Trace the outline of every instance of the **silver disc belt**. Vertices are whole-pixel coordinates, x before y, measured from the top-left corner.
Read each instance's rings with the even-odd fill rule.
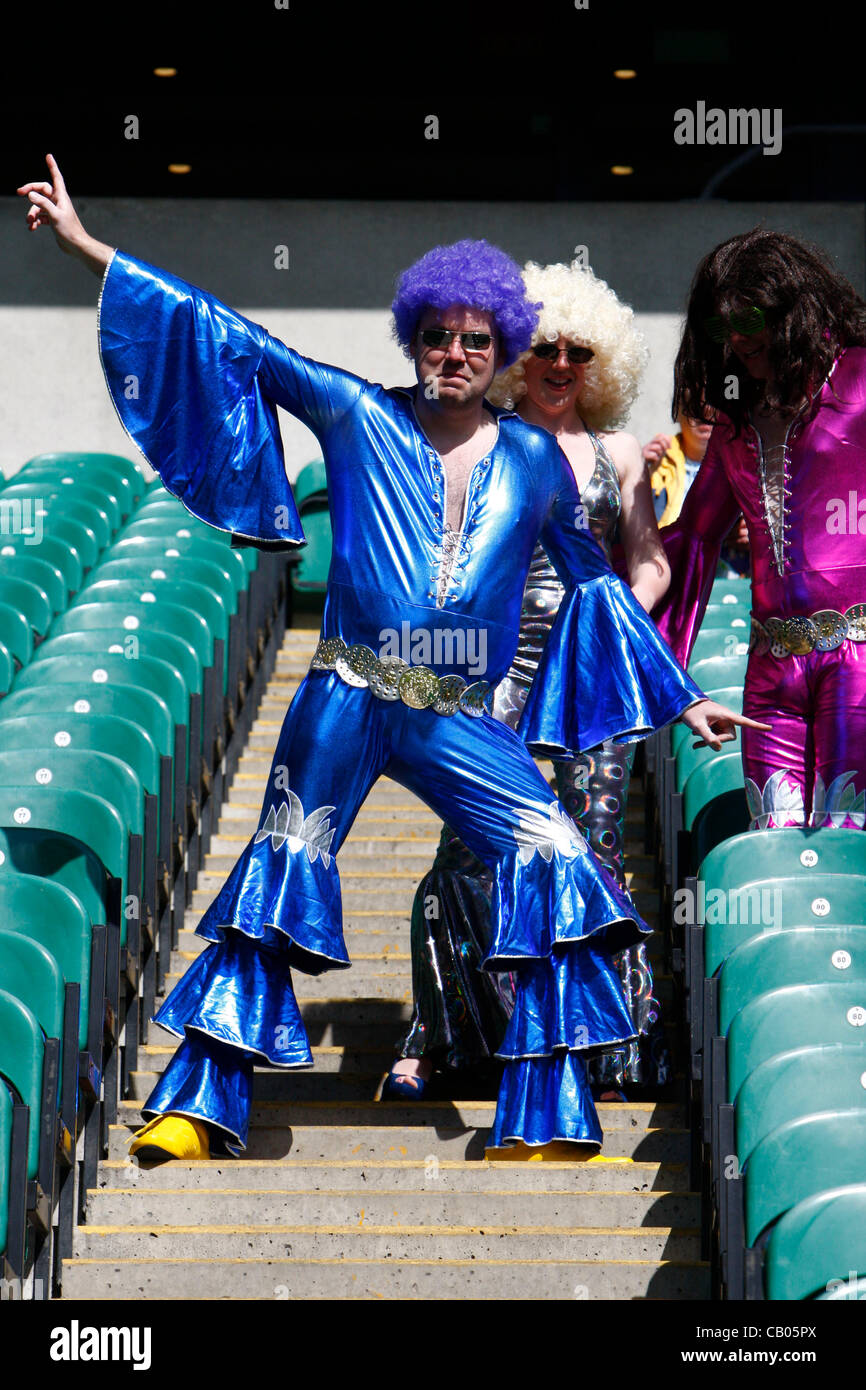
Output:
[[[485,680],[470,684],[457,674],[438,676],[425,665],[411,665],[399,657],[389,656],[379,658],[372,649],[362,644],[347,645],[340,637],[320,639],[311,663],[311,669],[334,671],[344,683],[355,687],[368,688],[376,698],[387,701],[401,700],[403,704],[414,709],[430,708],[439,715],[450,716],[460,711],[475,718],[492,711],[493,687]]]
[[[866,603],[852,605],[843,613],[833,610],[820,610],[809,616],[794,616],[786,618],[769,617],[762,623],[753,618],[749,650],[763,655],[768,653],[778,658],[794,655],[806,655],[814,651],[825,652],[836,650],[847,640],[857,643],[866,643]]]

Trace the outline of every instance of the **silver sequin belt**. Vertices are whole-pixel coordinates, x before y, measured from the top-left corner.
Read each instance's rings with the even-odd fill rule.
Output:
[[[327,639],[320,639],[311,663],[311,669],[334,671],[346,684],[361,688],[367,687],[377,699],[392,701],[399,699],[407,706],[414,709],[432,708],[435,713],[448,717],[460,711],[473,717],[491,713],[494,689],[487,680],[469,684],[461,676],[454,674],[439,676],[425,665],[411,665],[399,657],[389,656],[379,658],[372,649],[362,644],[347,645],[339,636]]]
[[[843,613],[833,610],[820,610],[809,616],[796,616],[785,618],[768,618],[762,623],[752,617],[751,636],[749,650],[761,655],[768,653],[778,658],[793,655],[805,655],[814,651],[825,652],[836,650],[847,640],[857,643],[866,643],[866,603],[852,605]]]

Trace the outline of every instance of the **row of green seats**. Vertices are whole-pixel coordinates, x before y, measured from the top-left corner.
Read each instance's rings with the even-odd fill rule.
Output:
[[[135,466],[123,460],[66,456],[31,461],[0,494],[19,549],[50,545],[69,592],[40,593],[32,581],[6,575],[10,599],[5,619],[18,653],[10,691],[0,703],[4,753],[0,755],[0,884],[26,880],[68,893],[83,914],[94,950],[102,933],[103,967],[75,982],[62,964],[64,982],[81,990],[80,1018],[97,1018],[99,1038],[77,1057],[98,1101],[100,1062],[104,1100],[96,1125],[86,1124],[80,1198],[95,1182],[98,1153],[91,1136],[98,1131],[101,1149],[135,1061],[140,1024],[149,1017],[168,959],[199,860],[191,849],[206,810],[221,799],[222,760],[227,748],[239,749],[283,632],[285,591],[280,558],[233,546],[231,537],[197,521],[156,481],[145,487]],[[57,1230],[67,1232],[72,1186],[62,1185]],[[0,1072],[8,1081],[17,1064],[0,1054]],[[16,1009],[27,1008],[45,1030],[31,1000],[17,1000]],[[6,903],[0,933],[10,924],[12,908]],[[33,1228],[38,1213],[31,1202],[26,1222]],[[123,1045],[123,1074],[118,1072],[118,1044]],[[67,1237],[56,1242],[61,1259]],[[185,862],[192,878],[184,884]]]
[[[14,1098],[4,1246],[6,1269],[20,1281],[28,1253],[34,1256],[37,1282],[47,1289],[54,1257],[70,1247],[75,1211],[75,1182],[69,1180],[79,1128],[84,1128],[84,1168],[92,1183],[97,1171],[104,1046],[117,1044],[117,995],[111,991],[111,960],[119,972],[121,931],[130,925],[125,889],[137,883],[120,817],[111,802],[80,788],[96,786],[124,806],[131,824],[142,811],[128,765],[113,758],[85,768],[79,750],[61,750],[64,731],[56,725],[42,737],[32,721],[11,718],[12,687],[34,664],[53,622],[65,614],[103,549],[146,491],[141,472],[126,460],[57,455],[34,459],[0,490],[0,643],[2,682],[0,776],[0,1064],[4,1095]],[[34,691],[40,718],[48,706],[43,689]],[[24,1125],[23,1166],[17,1168],[11,1150],[20,1148]]]
[[[679,722],[647,742],[648,791],[655,809],[647,826],[647,850],[659,854],[665,889],[666,909],[683,874],[683,857],[698,858],[722,838],[743,828],[744,799],[737,795],[744,785],[739,770],[732,765],[717,769],[714,764],[725,754],[691,749],[691,732]],[[717,579],[714,583],[689,663],[688,672],[707,695],[741,711],[750,624],[750,584],[744,580]],[[691,773],[696,773],[689,786],[687,815],[684,794]]]
[[[752,1247],[768,1245],[765,1272],[767,1297],[817,1297],[831,1278],[845,1278],[854,1267],[845,1252],[855,1235],[821,1248],[821,1258],[811,1265],[793,1250],[805,1231],[800,1204],[818,1204],[828,1230],[844,1230],[820,1196],[829,1189],[857,1183],[863,1177],[862,1144],[866,1114],[866,1048],[859,1031],[866,1023],[866,862],[860,829],[754,831],[719,844],[704,860],[697,878],[687,885],[705,922],[692,924],[687,962],[693,1053],[701,1049],[704,1092],[702,1109],[717,1211],[721,1272],[729,1297],[743,1297],[747,1269],[759,1269],[761,1256]],[[866,1246],[866,1227],[857,1230],[861,1252]],[[734,1156],[737,1174],[726,1171]]]

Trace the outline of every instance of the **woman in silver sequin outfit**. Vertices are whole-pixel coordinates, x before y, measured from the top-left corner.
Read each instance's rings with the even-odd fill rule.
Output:
[[[669,572],[655,522],[650,485],[637,439],[618,428],[633,402],[647,358],[646,347],[634,326],[632,312],[588,269],[576,264],[541,267],[530,262],[523,271],[530,299],[544,304],[532,348],[495,382],[490,398],[555,434],[576,475],[587,524],[608,555],[615,532],[623,544],[632,590],[648,612],[667,590]],[[511,977],[479,970],[490,938],[490,872],[445,825],[434,864],[417,889],[412,918],[414,1016],[384,1094],[410,1098],[420,1094],[435,1065],[461,1069],[495,1054],[513,1005]],[[575,760],[554,763],[556,793],[618,885],[624,886],[623,821],[635,746],[609,743]],[[623,1084],[661,1086],[670,1079],[670,1064],[645,949],[641,944],[615,958],[640,1040],[590,1061],[590,1078],[600,1099],[621,1098]],[[563,592],[546,554],[538,546],[525,590],[519,644],[511,670],[496,692],[494,715],[516,728]]]

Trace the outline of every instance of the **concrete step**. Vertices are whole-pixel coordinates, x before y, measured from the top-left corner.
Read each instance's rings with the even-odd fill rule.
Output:
[[[388,961],[393,957],[399,959],[410,955],[409,912],[394,909],[396,916],[374,914],[367,916],[353,909],[344,918],[344,939],[349,956],[355,962],[359,957],[372,952]],[[207,904],[201,910],[189,909],[186,915],[186,925],[178,934],[178,950],[198,954],[208,944],[204,938],[196,935],[195,929],[201,920]],[[660,934],[654,933],[646,943],[648,957],[656,972],[656,978],[665,978],[662,966],[663,943]]]
[[[319,1228],[300,1225],[225,1227],[82,1226],[76,1234],[76,1260],[134,1259],[191,1260],[340,1259],[449,1261],[502,1259],[563,1261],[588,1260],[700,1262],[700,1232],[662,1228],[575,1228],[532,1230],[503,1226],[490,1228],[372,1227],[365,1221],[363,1225]]]
[[[188,1300],[192,1288],[197,1299],[354,1300],[358,1299],[429,1300],[499,1300],[626,1299],[707,1300],[710,1296],[709,1269],[699,1263],[570,1261],[512,1262],[507,1256],[499,1261],[462,1260],[448,1263],[357,1261],[338,1258],[320,1263],[287,1260],[170,1261],[152,1260],[72,1262],[65,1267],[63,1298],[70,1300]]]
[[[673,1226],[698,1226],[699,1194],[628,1186],[617,1190],[561,1185],[559,1190],[520,1191],[510,1187],[510,1175],[499,1176],[500,1188],[455,1190],[431,1183],[426,1191],[403,1187],[373,1188],[368,1182],[362,1191],[348,1189],[345,1175],[342,1189],[317,1190],[311,1186],[246,1188],[148,1190],[141,1186],[87,1193],[87,1221],[96,1225],[267,1225],[273,1223],[316,1225],[345,1224],[359,1226],[366,1221],[378,1225],[456,1225],[577,1226],[586,1225]],[[545,1169],[546,1164],[525,1165],[520,1169]]]
[[[410,954],[410,913],[395,910],[395,916],[353,911],[344,918],[344,939],[347,951],[354,963],[363,955],[373,952],[388,960],[393,957],[400,959]],[[195,932],[208,903],[199,910],[191,909],[186,916],[187,926],[179,933],[178,950],[198,954],[208,943]],[[663,944],[660,934],[654,933],[646,943],[647,956],[657,978],[664,977]]]
[[[438,834],[441,830],[442,821],[421,802],[414,804],[396,801],[386,805],[372,806],[365,804],[359,812],[354,823],[352,834],[369,826],[394,825],[412,827],[428,826]],[[223,807],[220,817],[218,835],[233,835],[243,833],[247,839],[256,832],[260,820],[261,798],[254,801],[233,801]]]
[[[360,1130],[383,1127],[426,1130],[447,1137],[465,1135],[467,1130],[489,1130],[493,1124],[496,1100],[423,1100],[410,1103],[361,1101],[263,1101],[254,1096],[250,1118],[251,1126],[288,1129],[300,1126],[337,1128],[351,1136]],[[596,1107],[604,1133],[614,1130],[646,1132],[660,1128],[680,1130],[685,1126],[685,1106],[679,1100],[659,1102],[601,1103]],[[136,1130],[141,1124],[139,1104],[134,1101],[124,1100],[119,1103],[118,1118],[122,1126]]]
[[[398,860],[413,863],[420,878],[430,867],[438,845],[439,836],[416,833],[352,836],[348,850],[348,858],[355,862],[375,856],[381,860]],[[203,870],[210,875],[228,875],[251,838],[245,835],[233,836],[214,836]],[[342,851],[337,861],[338,869],[342,866],[344,855]]]
[[[99,1187],[87,1194],[100,1225],[128,1221],[128,1217],[101,1218],[95,1206],[104,1198],[128,1198],[133,1207],[144,1192],[148,1199],[180,1193],[217,1197],[224,1192],[242,1193],[312,1191],[317,1193],[348,1192],[365,1196],[370,1193],[449,1193],[567,1194],[573,1191],[688,1191],[688,1165],[684,1163],[652,1163],[608,1156],[589,1156],[594,1152],[587,1146],[585,1159],[561,1162],[441,1159],[431,1155],[418,1159],[348,1159],[214,1160],[185,1163],[174,1161],[143,1167],[134,1160],[108,1160],[100,1166]]]
[[[262,1125],[251,1125],[242,1162],[249,1160],[351,1158],[385,1160],[396,1158],[482,1159],[490,1128],[448,1128],[430,1125],[307,1125],[294,1123],[286,1127]],[[615,1128],[605,1125],[603,1153],[607,1157],[628,1157],[643,1162],[684,1162],[688,1159],[689,1132],[683,1128],[665,1127],[647,1129],[635,1123],[627,1127]],[[119,1125],[110,1127],[109,1159],[125,1161],[134,1128]]]
[[[332,991],[341,998],[402,999],[412,986],[411,955],[409,951],[379,952],[362,949],[352,955],[352,963],[348,970],[328,972],[329,984],[324,990],[322,976],[311,976],[296,970],[291,974],[296,999],[319,998]],[[166,979],[166,991],[181,979],[190,964],[201,954],[201,946],[194,946],[190,951],[172,951]],[[669,1010],[674,1000],[672,976],[657,972],[653,980],[654,994],[662,1009]],[[407,936],[403,944],[408,947],[408,921],[407,917]]]

